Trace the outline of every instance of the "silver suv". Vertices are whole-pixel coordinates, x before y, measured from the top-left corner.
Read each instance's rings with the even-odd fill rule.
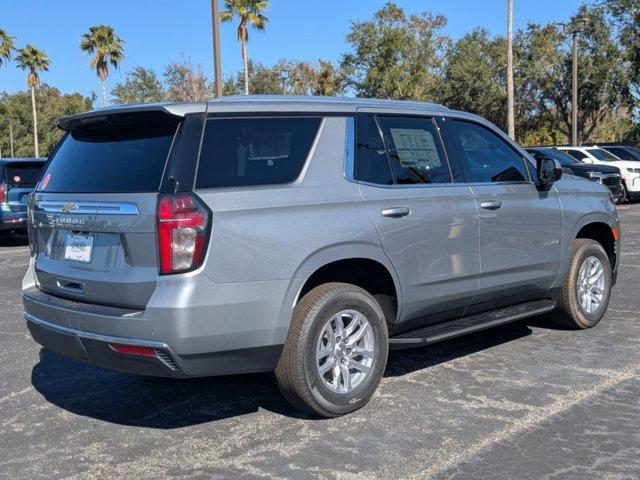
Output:
[[[388,349],[416,347],[551,311],[560,324],[578,329],[595,326],[605,314],[618,266],[620,233],[615,207],[606,187],[562,172],[554,159],[533,158],[490,123],[476,116],[428,103],[378,100],[234,96],[206,103],[159,104],[111,108],[62,118],[57,125],[66,132],[47,164],[29,203],[30,265],[23,282],[25,317],[33,338],[49,350],[109,368],[146,375],[191,377],[275,370],[278,385],[289,402],[322,417],[337,416],[358,409],[370,400],[384,373]]]

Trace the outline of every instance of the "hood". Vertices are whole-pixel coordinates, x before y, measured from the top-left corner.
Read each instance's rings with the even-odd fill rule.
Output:
[[[581,175],[585,175],[589,172],[597,172],[603,174],[620,174],[620,168],[613,166],[601,164],[573,164],[567,167],[566,167],[575,173]],[[637,166],[640,167],[640,165]]]
[[[621,161],[617,161],[607,162],[607,166],[608,165],[614,166],[621,170],[624,170],[628,168],[639,169],[640,169],[640,161],[631,161],[619,160]],[[602,164],[599,165],[602,166]]]

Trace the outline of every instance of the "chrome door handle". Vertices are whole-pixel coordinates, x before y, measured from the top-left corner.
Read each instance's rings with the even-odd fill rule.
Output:
[[[485,201],[480,203],[480,207],[484,209],[491,210],[497,210],[501,208],[502,206],[502,202],[498,200],[494,200],[492,201]]]
[[[382,216],[394,218],[399,218],[404,217],[410,214],[411,210],[405,207],[391,207],[393,208],[388,208],[381,210]]]

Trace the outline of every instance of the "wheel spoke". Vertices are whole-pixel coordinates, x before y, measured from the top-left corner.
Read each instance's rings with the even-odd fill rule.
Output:
[[[337,390],[339,386],[340,370],[340,366],[336,363],[333,364],[332,370],[333,378],[331,383],[334,390]]]
[[[355,346],[352,350],[350,356],[352,358],[356,357],[361,356],[368,358],[373,358],[374,356],[374,352],[361,347],[360,347]]]
[[[348,326],[346,327],[344,331],[344,336],[346,340],[353,332],[362,322],[362,318],[359,314],[355,314],[352,319]]]
[[[347,392],[351,390],[351,377],[348,366],[346,365],[340,365],[340,370],[342,378],[342,383],[344,387]]]
[[[357,344],[357,343],[365,334],[370,327],[368,322],[360,325],[360,328],[347,339],[345,343],[349,346],[353,346]]]
[[[335,350],[329,345],[327,345],[327,347],[317,353],[317,360],[319,361],[331,354]]]
[[[327,372],[332,369],[335,365],[335,359],[333,358],[329,358],[324,364],[318,367],[318,371],[322,377],[326,372]]]
[[[370,367],[361,363],[356,361],[352,361],[351,363],[350,361],[350,367],[354,368],[360,372],[365,374],[369,373],[370,369]]]

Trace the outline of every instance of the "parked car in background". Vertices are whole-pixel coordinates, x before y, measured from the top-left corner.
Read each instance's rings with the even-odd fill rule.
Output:
[[[579,176],[604,185],[608,187],[614,199],[615,203],[622,203],[626,200],[620,171],[617,167],[606,165],[586,164],[563,152],[551,147],[530,147],[525,149],[536,159],[547,158],[551,158],[558,161],[566,172]]]
[[[49,350],[108,368],[141,374],[180,378],[274,370],[280,390],[293,405],[324,417],[335,417],[359,409],[371,399],[385,371],[388,348],[415,348],[547,312],[560,324],[577,330],[593,327],[604,317],[619,265],[619,222],[607,187],[566,174],[554,159],[535,160],[495,126],[480,117],[434,104],[402,101],[281,96],[241,96],[205,102],[118,106],[60,119],[58,125],[66,132],[30,200],[30,263],[21,287],[26,321],[33,338]]]
[[[42,168],[47,159],[43,158],[0,158],[0,235],[18,231],[26,233],[27,225],[27,197],[33,191]]]
[[[565,152],[584,163],[595,164],[604,164],[617,167],[620,171],[623,178],[623,183],[624,195],[626,199],[631,200],[640,199],[640,165],[637,161],[623,160],[620,159],[608,151],[598,147],[566,147],[560,146],[558,150]]]
[[[636,148],[624,146],[613,146],[603,145],[599,147],[607,151],[622,160],[636,161],[640,161],[640,152]]]

